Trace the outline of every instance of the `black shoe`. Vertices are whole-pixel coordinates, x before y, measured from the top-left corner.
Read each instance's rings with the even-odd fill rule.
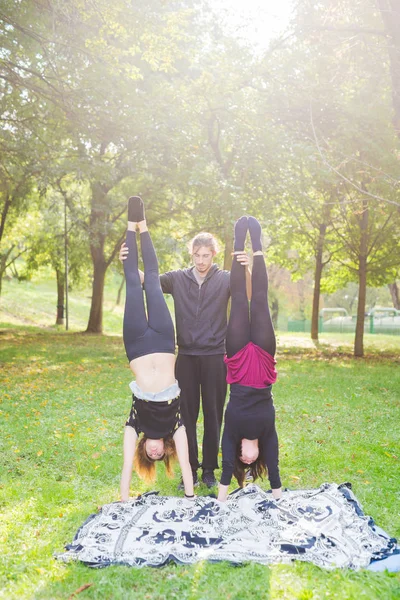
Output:
[[[198,479],[197,472],[192,472],[193,480],[193,486],[196,487],[199,485]],[[181,476],[181,480],[179,484],[178,485],[178,491],[184,491],[184,486],[183,479]]]
[[[217,485],[217,482],[215,478],[214,473],[211,469],[210,471],[203,471],[202,478],[202,482],[209,488],[211,488]]]
[[[243,252],[244,250],[246,237],[248,229],[248,220],[247,216],[243,216],[235,223],[234,232],[234,252],[239,251]]]
[[[142,199],[138,196],[131,196],[128,201],[128,222],[140,222],[145,219],[144,212],[144,205]]]

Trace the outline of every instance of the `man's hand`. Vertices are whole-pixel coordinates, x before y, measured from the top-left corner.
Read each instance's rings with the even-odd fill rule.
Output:
[[[126,244],[127,243],[123,242],[120,249],[119,255],[119,259],[122,263],[126,259],[129,253],[129,249]]]
[[[243,251],[244,252],[240,251],[236,252],[233,252],[232,255],[239,263],[246,267],[248,267],[250,264],[250,260],[248,255]]]
[[[120,249],[119,255],[119,259],[122,263],[126,259],[129,253],[129,249],[125,242],[123,242]],[[140,278],[141,283],[143,286],[144,280],[144,273],[139,268],[138,271]]]
[[[237,251],[231,253],[233,260],[237,260],[239,263],[245,267],[246,283],[246,291],[249,302],[251,300],[252,292],[251,272],[250,265],[250,260],[248,255],[243,251]]]

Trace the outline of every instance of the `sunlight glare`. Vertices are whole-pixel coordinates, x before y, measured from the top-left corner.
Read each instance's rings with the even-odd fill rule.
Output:
[[[293,9],[293,0],[251,0],[244,2],[240,0],[217,0],[212,7],[220,14],[229,32],[236,34],[239,39],[250,44],[260,50],[265,49],[273,38],[279,36],[288,27]]]

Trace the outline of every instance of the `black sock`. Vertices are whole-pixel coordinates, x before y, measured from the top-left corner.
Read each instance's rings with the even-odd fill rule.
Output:
[[[262,251],[262,240],[261,242],[262,233],[261,226],[257,219],[251,216],[248,219],[248,227],[251,239],[252,246],[253,252]]]
[[[142,199],[138,196],[131,196],[128,201],[128,222],[140,222],[145,219],[144,212],[144,205]]]
[[[242,216],[235,224],[234,233],[234,251],[244,251],[245,241],[247,233],[248,227],[248,220],[246,216]]]

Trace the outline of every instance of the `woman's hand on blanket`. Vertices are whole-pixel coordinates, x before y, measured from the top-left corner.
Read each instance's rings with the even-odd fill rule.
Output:
[[[127,243],[123,242],[120,249],[119,255],[119,259],[122,263],[126,259],[129,253],[129,249],[126,244]]]
[[[121,495],[121,499],[120,501],[121,503],[125,503],[129,501],[132,501],[137,500],[141,498],[141,494],[137,495],[139,496],[130,496],[122,497]]]
[[[197,496],[198,495],[193,494],[193,495],[188,496],[185,494],[184,496],[185,500],[190,501],[188,502],[192,502],[196,500]]]
[[[271,489],[273,497],[275,500],[279,500],[282,499],[282,488]]]
[[[226,502],[228,494],[229,486],[227,485],[219,484],[218,495],[217,500],[221,502]]]
[[[248,267],[250,264],[250,260],[248,255],[243,251],[232,252],[232,256],[236,257],[236,260],[242,265],[246,267]]]

